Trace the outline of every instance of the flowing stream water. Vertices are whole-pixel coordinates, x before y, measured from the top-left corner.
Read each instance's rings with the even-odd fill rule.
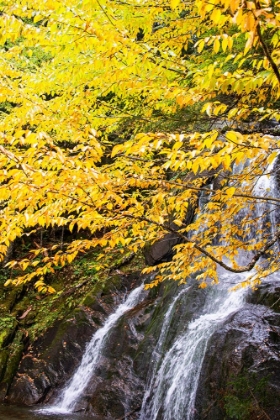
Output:
[[[120,304],[117,308],[115,312],[110,315],[102,328],[98,329],[87,346],[80,365],[74,374],[71,380],[63,391],[61,395],[53,406],[52,406],[40,411],[44,412],[55,413],[69,413],[74,411],[75,407],[87,385],[90,379],[94,374],[95,370],[97,367],[105,345],[112,329],[116,325],[118,321],[127,311],[131,309],[140,301],[143,290],[143,284],[130,293],[124,303]]]
[[[87,418],[84,413],[67,413],[69,414],[61,413],[47,413],[41,412],[36,409],[28,407],[17,406],[13,406],[2,404],[0,407],[0,419],[3,420],[84,420]],[[103,417],[97,416],[90,416],[89,420],[108,420]]]

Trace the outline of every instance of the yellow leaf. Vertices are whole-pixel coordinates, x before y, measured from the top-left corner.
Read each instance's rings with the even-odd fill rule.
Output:
[[[226,170],[230,169],[231,163],[231,157],[227,154],[228,155],[224,155],[222,160],[222,164],[225,170]]]
[[[75,254],[69,254],[68,253],[67,258],[68,263],[70,263],[74,260],[75,256]]]
[[[229,187],[231,188],[227,188],[226,193],[227,197],[232,197],[234,194],[236,190],[236,188],[234,187]]]
[[[271,154],[267,159],[269,165],[272,164],[278,155],[278,152],[276,151],[272,153]]]
[[[231,52],[233,45],[233,39],[230,35],[228,38],[228,48]]]
[[[222,41],[222,50],[225,52],[227,48],[228,44],[228,37],[224,37]]]
[[[235,162],[237,165],[243,161],[247,158],[245,154],[242,152],[238,152],[235,156]]]
[[[29,266],[29,262],[22,262],[21,265],[22,270],[25,271],[25,269]]]
[[[176,151],[182,147],[183,143],[184,142],[179,141],[175,143],[172,148],[173,151]]]
[[[208,116],[211,116],[212,114],[212,103],[208,103],[204,105],[201,112],[206,112]]]
[[[4,285],[5,287],[11,284],[12,282],[12,280],[10,279],[8,280],[4,283]]]
[[[240,133],[232,131],[228,131],[226,134],[226,138],[235,143],[239,143],[242,142],[243,138],[243,137]]]
[[[180,107],[183,107],[185,104],[185,100],[183,95],[179,95],[176,97],[176,101]]]
[[[53,294],[57,291],[52,287],[50,286],[47,286],[47,289],[48,293]]]
[[[170,0],[170,3],[171,9],[176,9],[180,3],[182,1],[180,0]]]
[[[121,144],[117,145],[113,148],[111,155],[111,157],[113,157],[117,155],[122,149],[123,151],[123,145]]]
[[[197,45],[197,49],[198,53],[201,53],[203,51],[205,44],[205,40],[200,40]]]
[[[220,42],[218,38],[215,38],[214,45],[213,44],[213,49],[215,53],[218,53],[220,48]]]
[[[42,21],[42,16],[41,16],[38,14],[37,13],[33,19],[33,22],[36,23],[40,21],[41,19]]]
[[[240,2],[240,0],[230,0],[230,9],[232,13],[233,14],[234,14],[238,7]]]
[[[245,46],[244,51],[244,55],[246,55],[251,48],[253,44],[255,32],[254,31],[250,31],[248,34],[248,39]]]

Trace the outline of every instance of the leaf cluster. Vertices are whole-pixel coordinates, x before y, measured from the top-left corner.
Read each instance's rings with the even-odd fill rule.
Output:
[[[65,242],[30,249],[27,257],[20,257],[6,264],[11,270],[20,270],[20,275],[10,282],[21,284],[32,281],[39,290],[53,292],[46,284],[47,274],[73,262],[76,257],[92,249],[104,251],[104,255],[113,255],[116,249],[125,254],[135,252],[161,239],[168,233],[176,234],[181,242],[175,247],[173,260],[160,265],[154,285],[166,278],[184,282],[191,273],[199,272],[200,287],[218,281],[217,266],[239,274],[248,272],[248,277],[242,278],[242,285],[257,285],[264,277],[279,269],[279,256],[272,250],[280,235],[277,225],[271,234],[269,227],[279,204],[277,196],[265,187],[260,191],[254,189],[260,179],[267,179],[278,153],[279,141],[272,131],[262,133],[260,122],[266,120],[279,121],[279,45],[279,1],[246,2],[222,0],[187,2],[163,0],[138,2],[71,0],[65,4],[59,1],[34,2],[5,0],[2,5],[0,46],[2,54],[0,64],[1,82],[0,103],[4,104],[0,119],[0,199],[1,203],[0,254],[4,262],[10,244],[30,233],[59,228],[68,232],[88,231],[87,237],[74,237]],[[246,252],[248,264],[238,264],[239,252]],[[210,198],[202,210],[198,204],[203,193]],[[102,270],[104,266],[102,252],[95,270]],[[191,209],[195,215],[191,222],[188,216]]]

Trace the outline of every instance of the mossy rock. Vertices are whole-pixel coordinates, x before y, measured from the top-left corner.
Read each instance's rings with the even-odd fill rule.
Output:
[[[4,317],[0,318],[0,348],[3,348],[9,344],[12,340],[15,334],[15,333],[17,326],[17,322],[15,318],[11,316],[7,315]]]
[[[82,299],[81,304],[81,305],[91,307],[95,305],[97,297],[101,295],[110,293],[110,289],[109,285],[106,285],[106,283],[101,282],[96,284],[95,284],[91,291],[87,293],[85,297]],[[116,278],[119,282],[119,277],[116,276]]]
[[[89,324],[89,320],[86,313],[82,310],[79,308],[75,308],[75,311],[74,309],[73,314],[75,318],[76,323],[78,326],[87,325]],[[67,320],[66,321],[67,323]],[[69,320],[68,321],[69,323]]]
[[[7,350],[0,353],[0,363],[2,368],[2,360],[4,363],[2,372],[2,376],[0,384],[0,400],[4,399],[8,391],[14,377],[18,369],[19,364],[21,359],[24,348],[24,334],[20,331],[18,331],[15,336],[14,340]]]
[[[6,368],[7,363],[9,356],[9,351],[6,349],[2,350],[0,350],[0,381],[1,381],[4,375]]]
[[[19,363],[21,359],[22,353],[24,349],[24,342],[23,344],[24,334],[20,331],[18,331],[15,337],[13,342],[10,346],[9,349],[9,358],[6,369],[5,375],[3,380],[4,382],[8,382],[10,383],[14,376],[17,370]]]
[[[7,311],[11,311],[18,302],[21,301],[24,295],[25,291],[25,289],[23,285],[15,287],[11,288],[13,289],[6,290],[6,295],[7,295],[4,302],[4,305]]]
[[[82,305],[89,307],[90,307],[95,303],[96,299],[96,295],[92,293],[88,293],[82,301]]]

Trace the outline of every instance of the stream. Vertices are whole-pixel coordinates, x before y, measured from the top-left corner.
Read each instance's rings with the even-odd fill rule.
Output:
[[[96,420],[105,420],[105,417],[95,416],[90,415],[86,417],[84,413],[71,413],[66,415],[60,414],[45,414],[38,411],[38,408],[32,408],[12,406],[0,405],[0,416],[1,420],[78,420],[85,419]]]

